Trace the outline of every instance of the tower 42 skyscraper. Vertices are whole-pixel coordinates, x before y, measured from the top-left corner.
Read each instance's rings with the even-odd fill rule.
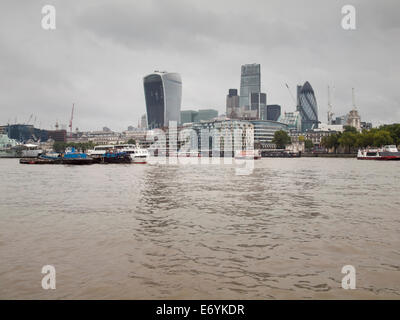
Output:
[[[251,93],[261,93],[261,79],[260,64],[245,64],[247,65],[242,65],[241,70],[240,94],[240,107],[246,107],[251,105],[250,96],[251,98]]]
[[[147,117],[148,128],[151,129],[165,127],[169,125],[169,121],[173,121],[180,122],[181,99],[182,93],[182,83],[181,76],[177,73],[160,72],[156,71],[153,73],[148,75],[143,78]]]

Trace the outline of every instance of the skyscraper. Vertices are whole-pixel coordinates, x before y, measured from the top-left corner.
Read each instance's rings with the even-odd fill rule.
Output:
[[[299,111],[301,117],[302,125],[301,124],[302,131],[310,130],[318,127],[318,108],[314,92],[308,80],[303,86],[299,85],[297,87],[297,111]]]
[[[247,65],[242,65],[241,70],[240,98],[239,104],[241,108],[247,109],[250,105],[251,93],[261,93],[261,81],[260,64],[245,64]]]
[[[266,107],[266,95],[267,94],[258,92],[259,93],[252,92],[250,95],[251,99],[249,118],[256,119],[260,119],[261,115],[261,111]]]
[[[237,119],[240,117],[240,113],[239,98],[238,94],[237,89],[229,89],[229,92],[226,98],[226,115],[228,118]]]
[[[181,105],[182,85],[181,76],[177,73],[171,73],[154,71],[156,72],[148,75],[143,78],[145,98],[146,102],[147,119],[148,127],[149,129],[160,128],[168,126],[170,121],[180,122],[180,113]]]
[[[218,111],[213,109],[201,109],[197,111],[189,110],[185,110],[181,111],[181,124],[189,123],[193,123],[203,121],[209,121],[213,119],[218,117]]]
[[[263,120],[279,121],[278,120],[281,114],[281,106],[279,105],[268,105],[266,109],[267,111],[266,115],[266,119]]]
[[[185,110],[181,111],[181,124],[190,123],[196,122],[195,121],[195,117],[198,113],[197,111],[191,110]]]
[[[140,127],[143,128],[147,128],[147,118],[145,113],[144,115],[142,115],[140,122]]]

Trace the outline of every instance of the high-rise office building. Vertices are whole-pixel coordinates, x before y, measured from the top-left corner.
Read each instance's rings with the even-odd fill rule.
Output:
[[[314,92],[309,82],[305,82],[304,86],[298,85],[297,88],[297,111],[300,113],[302,122],[302,131],[312,130],[318,127],[318,108]]]
[[[239,96],[238,95],[237,89],[229,89],[229,92],[226,98],[226,116],[229,118],[233,119],[237,119],[241,116],[240,115]]]
[[[166,127],[169,125],[169,121],[173,121],[180,122],[181,97],[182,95],[182,85],[181,76],[177,73],[171,73],[154,71],[156,72],[148,75],[143,78],[145,98],[146,102],[147,120],[148,128],[150,129]]]
[[[209,121],[213,119],[218,117],[218,111],[214,109],[201,109],[197,111],[189,110],[185,110],[181,111],[181,124],[189,123],[193,123],[203,121]]]
[[[266,110],[266,119],[263,120],[279,121],[278,120],[281,114],[281,106],[279,105],[267,105]]]
[[[261,93],[261,79],[260,64],[245,64],[247,65],[242,65],[241,70],[240,96],[239,104],[241,108],[245,108],[250,107],[251,103],[250,98],[251,100],[251,93]]]
[[[181,113],[181,124],[190,123],[191,123],[195,122],[195,118],[198,113],[197,111],[191,110],[182,110]]]
[[[250,95],[250,106],[248,114],[248,118],[253,119],[260,119],[261,115],[261,111],[266,107],[266,95],[267,94],[258,92],[259,93],[252,92]]]
[[[143,128],[147,128],[147,118],[145,113],[144,115],[142,115],[140,123],[140,127]]]
[[[218,111],[214,109],[199,109],[197,116],[194,118],[198,121],[208,121],[218,117]]]

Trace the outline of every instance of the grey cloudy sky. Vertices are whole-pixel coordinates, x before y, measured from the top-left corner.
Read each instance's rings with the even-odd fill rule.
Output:
[[[46,128],[52,128],[57,120],[66,125],[70,116],[72,101],[76,103],[74,126],[84,130],[100,129],[105,125],[114,130],[124,130],[129,125],[136,125],[140,116],[146,112],[142,81],[143,76],[155,70],[166,70],[180,73],[183,81],[183,96],[182,109],[215,108],[221,113],[225,112],[225,101],[228,88],[239,88],[241,64],[260,62],[262,75],[262,90],[267,92],[268,104],[281,104],[284,111],[293,111],[295,107],[284,83],[288,83],[295,95],[296,84],[309,80],[315,91],[321,120],[326,121],[327,101],[327,84],[334,86],[333,101],[335,115],[342,115],[351,109],[351,87],[356,87],[356,102],[363,120],[371,121],[375,124],[400,122],[400,66],[399,62],[400,36],[400,2],[396,0],[357,0],[351,1],[291,0],[238,1],[206,0],[146,0],[138,1],[112,0],[24,1],[2,0],[0,6],[0,124],[27,121],[32,113],[37,119],[36,125]],[[346,31],[341,28],[341,7],[347,4],[355,5],[357,12],[357,30]],[[41,28],[41,8],[47,4],[55,5],[57,12],[57,30],[46,31]]]

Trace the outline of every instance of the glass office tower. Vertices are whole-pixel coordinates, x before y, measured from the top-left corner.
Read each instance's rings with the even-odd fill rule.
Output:
[[[180,111],[181,107],[182,85],[181,77],[178,73],[154,72],[155,73],[145,76],[143,80],[146,105],[147,118],[148,128],[150,129],[166,127],[169,125],[169,121],[175,121],[180,124]]]
[[[246,107],[251,105],[250,101],[251,93],[261,93],[261,81],[260,64],[246,64],[241,67],[241,74],[240,95],[240,99],[239,101],[240,107]]]
[[[277,121],[281,115],[281,106],[279,105],[267,105],[266,111],[267,109],[266,116],[266,120]]]
[[[297,86],[297,99],[298,103],[297,110],[300,113],[302,121],[302,131],[310,130],[318,127],[318,108],[314,92],[309,82],[305,82],[304,86]]]

